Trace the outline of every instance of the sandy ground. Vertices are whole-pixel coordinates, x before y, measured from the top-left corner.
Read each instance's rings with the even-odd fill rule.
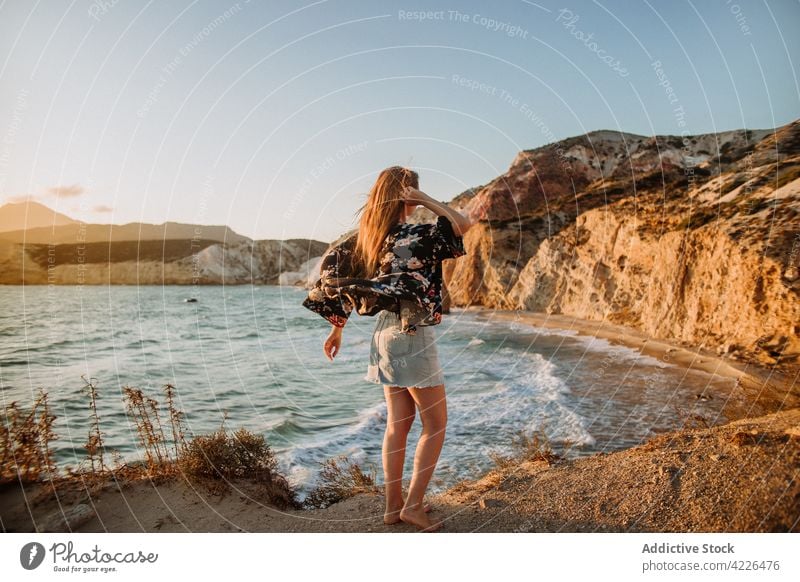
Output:
[[[484,310],[486,317],[508,319],[543,327],[569,329],[639,349],[646,355],[737,379],[754,401],[776,412],[706,429],[686,430],[658,435],[643,445],[631,449],[572,460],[520,461],[426,499],[434,507],[430,517],[443,522],[442,532],[679,531],[749,532],[800,531],[800,401],[797,394],[797,378],[722,358],[701,350],[647,337],[634,330],[605,323],[582,321],[562,316]],[[54,495],[46,487],[9,485],[0,488],[0,526],[4,532],[64,531],[100,532],[412,532],[416,529],[406,524],[383,525],[383,499],[379,492],[358,494],[323,510],[281,510],[267,505],[257,483],[233,483],[229,493],[212,492],[201,485],[179,478],[161,484],[146,480],[107,483],[103,489],[90,495],[76,483],[71,492]]]
[[[800,531],[800,408],[751,419],[744,419],[716,427],[662,434],[641,446],[623,451],[564,461],[527,461],[490,472],[478,480],[464,482],[428,500],[433,507],[430,517],[443,522],[442,532],[553,532],[576,531],[749,532]],[[252,484],[234,484],[235,489],[224,495],[212,495],[205,489],[179,479],[159,486],[144,480],[116,488],[113,484],[93,498],[78,494],[38,500],[41,492],[31,487],[23,493],[17,486],[0,489],[0,518],[4,531],[149,532],[414,532],[414,527],[402,523],[389,526],[383,525],[383,499],[379,493],[362,493],[322,510],[279,510],[262,503]],[[58,522],[63,514],[75,515],[75,507],[86,507],[85,516],[74,521],[70,529]]]

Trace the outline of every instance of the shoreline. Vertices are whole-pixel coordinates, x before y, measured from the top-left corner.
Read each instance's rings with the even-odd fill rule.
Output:
[[[800,514],[800,482],[796,478],[800,454],[800,400],[795,390],[796,381],[754,364],[734,361],[702,349],[647,336],[643,332],[617,324],[542,313],[472,307],[467,309],[453,308],[451,315],[469,311],[489,321],[516,323],[542,329],[568,331],[634,349],[645,355],[689,369],[735,379],[749,405],[740,418],[706,428],[684,428],[658,434],[639,446],[572,459],[560,458],[521,457],[425,497],[434,506],[432,516],[445,522],[442,532],[729,532],[796,531]],[[80,476],[74,476],[67,491],[53,497],[46,484],[0,486],[0,529],[5,532],[342,532],[410,533],[416,530],[406,524],[383,525],[383,495],[379,492],[358,492],[324,509],[279,509],[264,501],[257,482],[231,482],[232,490],[226,494],[180,477],[166,481],[150,478],[129,481],[112,479],[91,493],[85,489]],[[759,414],[757,403],[773,411]]]
[[[488,308],[480,306],[452,307],[450,317],[455,316],[457,311],[474,314],[491,322],[505,321],[540,328],[574,332],[580,336],[604,339],[614,344],[630,348],[665,363],[671,363],[689,370],[699,371],[718,376],[737,380],[737,384],[753,402],[758,402],[773,410],[800,407],[800,370],[792,376],[783,372],[767,368],[753,362],[744,362],[725,357],[703,348],[661,338],[654,338],[637,329],[605,321],[587,320],[576,317],[521,310],[507,310]]]

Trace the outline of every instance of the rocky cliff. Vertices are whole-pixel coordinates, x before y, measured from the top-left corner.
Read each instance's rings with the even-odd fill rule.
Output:
[[[451,304],[462,306],[475,304],[505,309],[525,309],[618,323],[638,328],[653,336],[678,340],[744,359],[796,369],[800,347],[800,120],[773,130],[743,130],[691,136],[644,136],[606,131],[595,132],[519,153],[506,173],[482,187],[463,192],[450,203],[481,221],[464,236],[469,255],[444,264]]]
[[[233,243],[226,243],[205,239],[172,239],[168,240],[142,240],[54,244],[23,244],[0,240],[0,284],[167,284],[277,284],[283,272],[300,272],[303,267],[308,268],[309,259],[321,255],[327,247],[326,243],[307,239],[241,241]]]
[[[90,224],[75,220],[34,201],[0,205],[0,284],[250,284],[299,284],[304,282],[327,246],[324,242],[303,239],[279,240],[253,240],[237,233],[226,225],[207,225],[173,222],[154,224],[135,222],[123,224]]]

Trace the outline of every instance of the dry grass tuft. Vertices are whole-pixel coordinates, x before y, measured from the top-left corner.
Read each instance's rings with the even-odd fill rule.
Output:
[[[179,457],[186,447],[185,436],[183,424],[184,413],[176,408],[175,403],[175,387],[171,384],[167,384],[163,386],[166,397],[172,435],[175,458]]]
[[[195,436],[187,443],[183,423],[184,414],[175,407],[176,388],[170,384],[164,385],[169,423],[170,438],[165,434],[158,401],[147,396],[139,388],[123,387],[124,399],[129,417],[134,422],[145,460],[122,464],[118,451],[112,451],[114,466],[108,466],[99,415],[97,411],[98,393],[95,379],[83,377],[89,404],[89,434],[85,445],[86,455],[85,466],[69,467],[60,475],[53,459],[50,444],[57,436],[51,431],[55,417],[50,412],[46,393],[42,391],[29,411],[22,411],[14,401],[5,407],[5,421],[0,426],[0,484],[14,482],[25,484],[42,483],[46,478],[48,487],[41,489],[35,501],[40,502],[52,496],[71,494],[92,496],[98,491],[113,484],[117,487],[146,478],[156,484],[170,481],[180,476],[201,481],[213,492],[222,494],[230,490],[231,481],[241,480],[255,485],[268,502],[282,508],[299,507],[295,493],[284,476],[278,472],[274,456],[263,436],[241,429],[230,435],[225,432],[223,419],[222,427],[214,434]]]
[[[143,448],[148,469],[153,475],[165,472],[171,464],[169,451],[159,414],[157,401],[144,395],[141,389],[125,386],[123,390],[127,411],[129,415],[135,422],[140,443]]]
[[[86,380],[85,376],[81,376],[86,385],[85,388],[89,397],[90,417],[90,429],[89,434],[85,448],[87,452],[87,457],[91,467],[91,473],[103,472],[107,469],[104,462],[102,433],[100,429],[100,422],[97,410],[97,389],[94,383],[95,379]]]
[[[743,447],[743,446],[760,444],[761,437],[763,437],[757,430],[749,431],[744,431],[740,430],[732,433],[727,436],[727,441],[738,447]]]
[[[365,473],[359,464],[343,455],[323,461],[316,487],[308,494],[303,503],[304,507],[314,509],[322,509],[360,493],[368,492],[375,493],[381,491],[376,485],[376,470],[374,466],[370,466],[369,473]]]
[[[0,427],[0,483],[16,482],[27,483],[45,480],[52,481],[57,473],[50,445],[57,435],[52,430],[55,417],[50,411],[47,392],[41,390],[30,409],[26,411],[19,408],[15,401],[5,406],[4,413],[4,421]]]
[[[705,417],[696,413],[686,411],[683,407],[673,403],[672,407],[678,417],[683,419],[679,430],[688,429],[690,430],[695,429],[706,429],[712,427]]]
[[[563,460],[572,443],[566,443],[563,454],[556,453],[545,433],[541,431],[537,431],[530,434],[520,430],[512,441],[512,455],[502,455],[496,452],[489,453],[490,457],[499,469],[504,469],[517,466],[522,462],[543,461],[550,465]]]

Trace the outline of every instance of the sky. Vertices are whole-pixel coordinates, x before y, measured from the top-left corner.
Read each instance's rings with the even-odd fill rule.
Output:
[[[800,1],[680,0],[533,2],[525,0],[475,1],[201,1],[140,2],[130,0],[6,1],[0,5],[0,203],[33,199],[77,219],[98,223],[163,222],[226,224],[239,233],[257,239],[312,238],[328,242],[356,224],[356,214],[381,169],[399,163],[420,173],[420,189],[443,202],[506,171],[517,152],[601,128],[644,135],[678,135],[779,127],[800,117],[800,86],[798,82]]]

